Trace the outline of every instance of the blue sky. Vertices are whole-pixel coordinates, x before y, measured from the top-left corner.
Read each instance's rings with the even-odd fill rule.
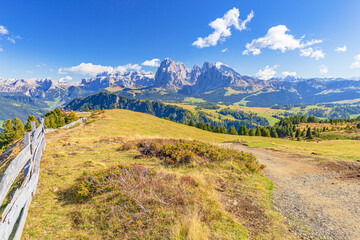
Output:
[[[360,76],[360,1],[355,0],[341,1],[332,0],[272,1],[259,0],[237,1],[179,1],[91,0],[33,1],[1,0],[0,5],[0,77],[9,78],[31,78],[35,77],[59,79],[68,76],[69,79],[78,80],[106,67],[114,68],[131,64],[120,69],[131,68],[156,71],[156,67],[140,66],[146,60],[170,58],[184,63],[190,68],[195,64],[202,65],[203,61],[222,62],[236,69],[240,74],[257,76],[265,79],[271,76],[282,76],[287,73],[302,77],[347,77]],[[92,63],[88,65],[78,66],[82,63]],[[252,10],[254,17],[249,16]]]

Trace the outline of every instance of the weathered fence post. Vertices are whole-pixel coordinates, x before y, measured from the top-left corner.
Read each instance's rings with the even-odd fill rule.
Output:
[[[28,146],[30,143],[30,133],[26,132],[25,134],[24,132],[24,148]],[[31,159],[25,164],[24,169],[24,180],[28,174],[30,166],[30,163]]]
[[[0,224],[0,240],[6,240],[10,238],[11,233],[15,231],[14,239],[20,239],[26,220],[31,201],[35,193],[39,177],[40,160],[46,145],[44,127],[44,120],[42,119],[38,128],[36,128],[36,123],[31,121],[31,133],[24,133],[24,148],[10,163],[4,173],[0,181],[0,205],[2,205],[18,175],[20,174],[22,169],[24,169],[24,178],[20,187],[11,193],[11,199],[1,215]]]

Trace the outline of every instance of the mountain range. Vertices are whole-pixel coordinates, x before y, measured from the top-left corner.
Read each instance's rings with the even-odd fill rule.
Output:
[[[313,78],[309,79],[297,78],[289,76],[285,78],[275,78],[268,80],[262,80],[254,77],[242,75],[228,65],[218,62],[214,64],[210,62],[206,62],[200,67],[196,65],[190,69],[184,64],[168,58],[162,61],[156,72],[144,71],[112,72],[103,72],[94,77],[84,79],[80,82],[61,82],[50,79],[0,79],[0,97],[4,103],[4,98],[24,104],[35,104],[35,108],[43,109],[52,108],[58,106],[64,106],[72,100],[78,97],[84,97],[100,91],[114,92],[132,98],[158,100],[171,102],[178,101],[183,101],[190,98],[200,101],[219,102],[227,104],[239,104],[248,106],[269,107],[274,105],[297,104],[303,103],[311,104],[360,99],[360,81],[355,79],[329,79]],[[20,104],[15,104],[13,108],[18,108]]]

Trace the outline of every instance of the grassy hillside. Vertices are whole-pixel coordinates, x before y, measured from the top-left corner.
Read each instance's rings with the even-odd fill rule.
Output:
[[[156,150],[147,151],[151,145],[147,142],[142,142],[142,148],[137,149],[136,144],[144,139],[159,139],[164,138],[194,140],[216,144],[227,141],[239,141],[248,145],[258,147],[268,147],[301,154],[310,155],[315,152],[322,157],[353,160],[360,159],[360,152],[357,141],[348,141],[344,140],[313,142],[300,142],[281,139],[237,136],[212,133],[145,114],[124,110],[111,110],[93,115],[88,124],[81,128],[57,131],[47,135],[47,147],[42,159],[40,177],[37,193],[33,201],[23,235],[24,239],[106,239],[113,238],[136,239],[151,239],[160,235],[167,239],[250,239],[292,239],[280,216],[272,209],[271,198],[272,183],[263,176],[256,166],[256,162],[250,155],[242,154],[235,157],[232,152],[221,151],[218,160],[210,161],[203,156],[190,154],[184,147],[176,150],[168,146],[155,145]],[[118,174],[126,171],[130,173],[122,176],[132,182],[134,178],[144,184],[139,185],[135,184],[137,191],[129,190],[128,185],[119,185]],[[171,160],[177,156],[192,156],[190,162],[186,164],[180,163],[182,158],[174,165]],[[158,178],[151,182],[146,176],[167,176],[165,182]],[[160,149],[165,149],[171,155],[159,155]],[[142,204],[143,208],[133,201],[135,196]],[[246,166],[246,162],[255,164],[253,169]],[[211,152],[215,150],[204,145]],[[172,196],[172,192],[182,193]],[[145,194],[139,196],[139,191]]]
[[[213,119],[216,120],[222,119],[235,120],[235,118],[229,115],[225,116],[218,113],[220,110],[230,108],[231,110],[235,110],[244,112],[250,114],[255,114],[259,117],[265,118],[268,122],[270,126],[271,126],[278,122],[280,118],[285,116],[286,112],[285,110],[279,109],[275,109],[259,107],[249,107],[234,105],[228,105],[218,104],[216,105],[220,108],[216,109],[211,109],[203,108],[202,109],[201,104],[195,105],[195,100],[193,101],[188,101],[188,103],[170,103],[168,104],[173,104],[191,111],[196,112],[196,108],[204,112]],[[278,118],[274,118],[273,116],[277,116]]]
[[[303,155],[313,155],[313,153],[319,154],[320,157],[344,160],[356,160],[360,159],[360,150],[358,147],[359,142],[355,140],[334,140],[314,142],[312,141],[301,141],[301,142],[284,139],[280,139],[261,137],[237,136],[222,134],[217,134],[201,130],[195,128],[154,117],[150,115],[124,110],[112,110],[106,112],[106,117],[102,121],[108,125],[111,126],[106,134],[110,136],[122,136],[130,139],[151,138],[174,138],[193,139],[206,142],[216,143],[239,140],[244,144],[253,147],[270,148]],[[106,131],[107,128],[101,131]]]
[[[159,150],[152,154],[144,155],[136,147],[136,143],[130,141],[146,139],[177,138],[215,143],[239,139],[233,136],[212,133],[145,114],[122,110],[111,110],[94,116],[85,127],[54,132],[46,136],[47,142],[46,150],[42,159],[40,178],[37,193],[32,203],[23,236],[26,239],[106,239],[113,238],[136,239],[153,239],[157,236],[161,236],[165,239],[248,239],[252,238],[263,239],[292,239],[280,216],[272,209],[271,198],[272,183],[261,174],[260,167],[251,155],[238,153],[192,142],[179,143],[180,149],[162,148],[161,142],[154,148],[167,149],[173,153],[162,158]],[[129,185],[135,179],[143,184],[136,185],[136,192],[121,184],[116,179],[124,170],[130,174],[123,175]],[[191,161],[187,164],[180,161],[175,164],[168,160],[176,159],[179,153],[190,157]],[[204,152],[192,155],[185,146],[200,146],[197,151]],[[141,209],[136,201],[141,201]],[[149,176],[154,176],[150,182]],[[138,195],[139,191],[144,194]]]

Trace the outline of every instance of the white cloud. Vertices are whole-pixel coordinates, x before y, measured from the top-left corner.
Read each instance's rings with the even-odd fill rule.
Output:
[[[223,52],[228,52],[228,48],[226,48],[220,51],[222,52],[225,53]]]
[[[160,65],[160,61],[161,63],[160,59],[154,58],[156,59],[148,60],[145,61],[141,64],[144,66],[155,67],[159,67]]]
[[[70,81],[73,79],[71,76],[67,76],[63,78],[61,78],[60,77],[59,82]]]
[[[231,36],[231,27],[234,26],[238,31],[242,31],[246,29],[246,24],[251,21],[254,16],[254,12],[252,10],[245,20],[239,20],[240,14],[238,9],[234,7],[234,8],[225,13],[222,18],[218,18],[209,24],[210,27],[214,29],[214,32],[204,38],[200,37],[191,44],[199,48],[209,47],[217,45],[218,41],[224,42],[227,37]]]
[[[347,46],[345,45],[342,47],[338,47],[334,50],[337,52],[346,52],[347,50]]]
[[[354,57],[355,61],[351,64],[350,68],[360,68],[360,54]]]
[[[300,56],[304,56],[313,58],[317,60],[318,60],[325,57],[325,53],[320,49],[314,49],[310,47],[310,48],[301,49],[300,52]]]
[[[26,73],[30,74],[34,73],[30,70],[27,70]]]
[[[328,72],[328,67],[324,65],[321,65],[320,70],[320,74],[327,74]]]
[[[0,48],[0,52],[3,52],[3,48],[1,46]]]
[[[0,25],[0,34],[4,35],[8,34],[8,30],[2,25]]]
[[[15,44],[15,39],[13,38],[8,37],[7,39],[14,44]]]
[[[16,39],[21,39],[21,37],[19,36],[14,36],[16,37],[13,36],[11,37],[7,37],[7,41],[8,40],[14,44],[16,43]]]
[[[312,45],[317,44],[322,42],[322,40],[315,39],[305,42],[303,41],[303,37],[297,40],[293,35],[286,33],[290,30],[284,25],[278,25],[270,28],[265,36],[257,39],[252,40],[252,42],[246,44],[246,50],[244,50],[242,54],[245,55],[251,54],[254,55],[258,55],[261,53],[261,49],[268,48],[274,50],[279,50],[283,53],[290,50],[301,49]]]
[[[284,75],[282,76],[286,77],[289,76],[294,77],[298,74],[295,72],[291,72],[285,71],[281,73]]]
[[[69,72],[76,74],[88,75],[95,76],[101,73],[106,72],[110,73],[119,72],[125,72],[129,70],[140,70],[141,68],[142,67],[137,64],[128,64],[123,66],[113,67],[109,66],[95,65],[91,63],[82,63],[77,66],[75,66],[67,68],[60,68],[58,69],[58,73],[62,74],[66,74]]]
[[[256,77],[263,80],[268,80],[274,77],[274,76],[277,72],[274,70],[279,66],[277,65],[272,66],[274,67],[267,66],[263,69],[261,69],[256,73]]]

